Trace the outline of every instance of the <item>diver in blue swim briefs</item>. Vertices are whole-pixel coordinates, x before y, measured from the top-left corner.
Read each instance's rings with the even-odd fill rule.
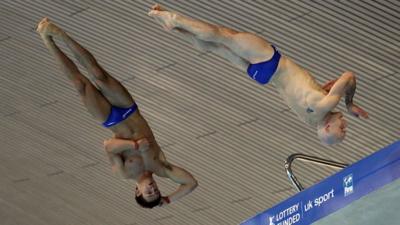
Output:
[[[78,91],[85,106],[91,115],[100,123],[114,133],[114,138],[104,141],[104,146],[114,172],[126,179],[136,180],[135,195],[136,202],[143,207],[150,208],[157,206],[164,206],[179,199],[193,191],[197,186],[197,182],[189,172],[168,162],[156,141],[151,130],[146,121],[141,115],[136,104],[126,89],[115,79],[111,76],[99,65],[91,54],[62,30],[45,18],[38,25],[37,30],[47,47],[53,54],[60,65],[63,73],[68,77]],[[54,37],[63,42],[87,71],[94,81],[95,85],[81,73],[76,66],[59,48],[54,41]],[[153,175],[170,179],[179,185],[176,191],[168,195],[162,196]]]
[[[298,116],[301,120],[310,125],[317,127],[318,136],[322,143],[329,145],[339,143],[345,138],[347,124],[341,112],[332,112],[341,99],[344,95],[347,111],[352,115],[357,117],[368,118],[368,113],[357,105],[353,103],[353,98],[356,88],[356,79],[354,74],[350,72],[343,73],[338,79],[328,82],[324,85],[319,85],[307,70],[303,69],[292,60],[279,52],[279,49],[272,45],[262,38],[254,34],[246,32],[239,32],[235,30],[201,21],[173,12],[168,11],[164,9],[159,5],[154,5],[148,14],[161,24],[163,28],[169,31],[175,31],[180,34],[196,48],[203,51],[210,51],[226,59],[240,69],[248,74],[249,78],[262,85],[271,83],[275,86],[286,101],[288,105]]]

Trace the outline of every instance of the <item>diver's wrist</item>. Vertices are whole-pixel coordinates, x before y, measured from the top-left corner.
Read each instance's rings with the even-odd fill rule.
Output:
[[[163,196],[165,197],[162,197],[164,201],[168,204],[172,203],[171,202],[170,198],[167,196]]]
[[[131,141],[133,150],[138,150],[140,146],[138,145],[137,141],[133,140]]]

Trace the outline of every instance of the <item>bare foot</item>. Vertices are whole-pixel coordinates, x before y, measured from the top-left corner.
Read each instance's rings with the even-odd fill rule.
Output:
[[[162,5],[156,4],[152,6],[152,10],[163,11],[167,11],[162,7],[160,6]]]
[[[176,27],[175,22],[175,20],[176,14],[165,10],[165,9],[160,6],[161,5],[155,4],[157,5],[154,5],[148,14],[150,16],[154,18],[157,22],[161,24],[161,25],[165,30],[169,31],[175,28]]]
[[[36,28],[36,30],[39,34],[43,33],[45,25],[47,25],[47,24],[49,21],[50,20],[46,17],[42,19],[38,24]]]
[[[47,36],[57,36],[63,33],[63,32],[64,31],[50,21],[47,17],[44,17],[39,23],[36,30],[42,37]]]

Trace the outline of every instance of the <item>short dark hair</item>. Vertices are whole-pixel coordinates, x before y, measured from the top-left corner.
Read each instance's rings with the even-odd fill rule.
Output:
[[[142,194],[138,195],[135,195],[135,199],[136,201],[141,207],[146,208],[150,208],[150,209],[154,207],[159,205],[162,198],[160,193],[158,197],[158,198],[152,201],[146,201],[143,196]]]

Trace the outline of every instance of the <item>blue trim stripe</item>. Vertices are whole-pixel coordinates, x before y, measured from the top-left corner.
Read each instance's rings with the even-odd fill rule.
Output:
[[[243,222],[241,225],[308,225],[344,207],[366,195],[394,181],[400,177],[400,140],[355,163],[309,188],[297,194],[267,210]]]

